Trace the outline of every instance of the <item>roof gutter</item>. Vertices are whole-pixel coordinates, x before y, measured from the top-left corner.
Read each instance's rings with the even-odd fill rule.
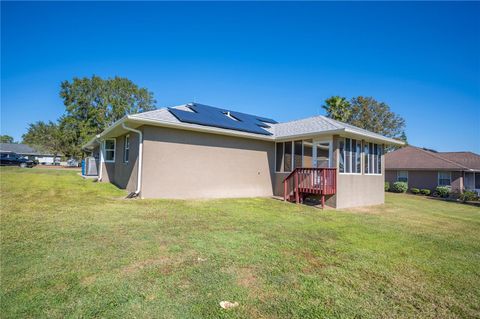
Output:
[[[124,129],[138,134],[139,136],[138,164],[137,181],[137,186],[135,192],[134,191],[135,196],[139,196],[141,189],[142,168],[143,160],[143,135],[141,131],[136,129],[131,128],[125,125],[125,123],[122,123],[122,128],[125,128]]]

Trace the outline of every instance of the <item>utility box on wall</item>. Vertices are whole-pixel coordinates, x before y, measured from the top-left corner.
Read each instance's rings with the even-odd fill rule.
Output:
[[[96,157],[89,157],[85,158],[85,176],[96,176],[98,175],[97,160],[94,158]]]

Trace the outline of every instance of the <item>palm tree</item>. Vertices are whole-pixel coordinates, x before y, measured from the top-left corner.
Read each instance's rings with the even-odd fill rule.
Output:
[[[351,116],[350,102],[344,97],[337,96],[333,96],[325,100],[325,104],[321,106],[327,111],[327,117],[343,122],[348,122]]]

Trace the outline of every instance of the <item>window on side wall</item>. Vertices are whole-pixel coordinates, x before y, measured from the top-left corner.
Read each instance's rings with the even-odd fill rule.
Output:
[[[408,171],[397,171],[397,181],[400,182],[404,182],[408,183]]]
[[[438,172],[438,186],[450,186],[451,184],[451,172]]]
[[[130,140],[129,135],[127,135],[125,136],[124,145],[124,162],[127,163],[128,163],[129,159],[129,148]]]
[[[115,139],[106,139],[104,142],[105,158],[105,162],[114,162],[115,160]]]

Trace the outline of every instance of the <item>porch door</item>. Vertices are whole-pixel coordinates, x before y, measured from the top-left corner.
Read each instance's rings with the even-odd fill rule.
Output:
[[[314,141],[313,144],[313,167],[316,168],[327,168],[331,166],[331,146],[330,141]]]

